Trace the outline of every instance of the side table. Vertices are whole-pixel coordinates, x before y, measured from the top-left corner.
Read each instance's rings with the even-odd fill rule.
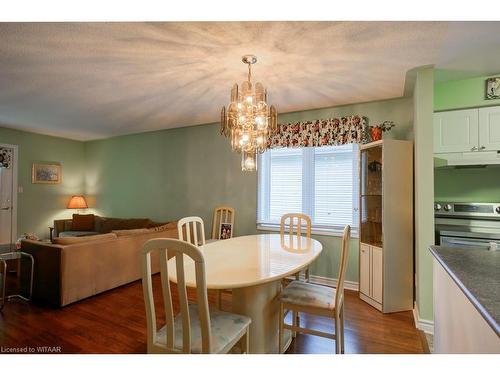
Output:
[[[6,300],[8,301],[15,298],[18,298],[22,300],[27,301],[31,300],[33,287],[34,261],[33,255],[23,252],[19,251],[15,251],[14,252],[0,253],[0,258],[0,310],[2,310],[4,306]],[[7,260],[17,260],[17,258],[20,262],[23,257],[25,257],[29,259],[31,263],[30,273],[29,296],[25,297],[20,294],[5,296],[6,281],[7,269]],[[20,277],[20,270],[17,276]]]

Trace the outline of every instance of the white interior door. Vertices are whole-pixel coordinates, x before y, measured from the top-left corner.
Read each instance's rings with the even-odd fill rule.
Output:
[[[493,151],[500,150],[500,106],[493,107],[483,108],[479,109],[479,144],[480,150]]]
[[[5,148],[0,148],[0,152],[2,153],[0,160],[0,246],[12,244],[15,240],[12,238],[13,228],[13,212],[14,205],[13,188],[14,178],[13,151]]]
[[[462,110],[434,113],[434,153],[466,152],[478,150],[478,109],[472,109],[470,110]]]

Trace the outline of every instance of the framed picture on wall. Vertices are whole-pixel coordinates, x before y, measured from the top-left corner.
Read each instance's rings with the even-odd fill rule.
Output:
[[[32,184],[60,184],[62,180],[61,165],[57,163],[34,163],[32,166]]]
[[[229,239],[232,237],[232,224],[228,223],[222,223],[220,224],[219,233],[219,238],[220,240]]]
[[[486,79],[486,99],[500,99],[500,77],[495,77],[491,78]]]

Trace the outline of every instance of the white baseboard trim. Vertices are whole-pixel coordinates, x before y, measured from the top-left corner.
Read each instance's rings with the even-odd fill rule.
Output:
[[[337,285],[337,279],[320,276],[314,275],[310,275],[310,281],[313,283],[324,285],[332,287],[336,287]],[[358,291],[359,289],[359,283],[354,281],[344,280],[344,288],[349,290]]]
[[[418,306],[415,304],[413,311],[413,313],[415,324],[416,327],[421,330],[428,334],[434,335],[434,322],[430,320],[422,319],[420,318],[418,310]]]
[[[337,285],[337,279],[315,275],[310,274],[310,282],[313,283],[332,287],[336,287]],[[344,283],[344,288],[349,290],[358,291],[359,289],[359,283],[357,282],[345,280]],[[300,280],[304,281],[305,280],[305,276],[303,272],[301,272],[300,276]],[[287,279],[293,280],[296,278],[292,276]]]

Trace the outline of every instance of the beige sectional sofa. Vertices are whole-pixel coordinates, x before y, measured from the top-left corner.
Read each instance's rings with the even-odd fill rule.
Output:
[[[84,237],[54,239],[55,243],[49,244],[39,241],[25,240],[21,242],[22,250],[32,255],[35,260],[35,268],[32,300],[56,306],[64,306],[77,301],[137,280],[141,278],[141,251],[144,243],[148,240],[154,238],[177,238],[177,223],[173,222],[157,227],[140,229],[120,230],[115,230],[110,233]],[[158,259],[153,258],[153,271],[158,272]]]

